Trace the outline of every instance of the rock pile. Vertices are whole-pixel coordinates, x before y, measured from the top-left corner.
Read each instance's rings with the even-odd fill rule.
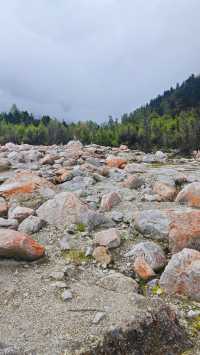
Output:
[[[160,151],[150,154],[132,150],[125,145],[115,148],[94,145],[84,146],[79,141],[72,141],[63,146],[41,146],[17,145],[10,143],[0,147],[0,263],[2,267],[2,277],[0,295],[3,305],[7,307],[7,316],[3,318],[1,330],[3,343],[14,344],[18,350],[26,348],[28,336],[20,337],[20,329],[26,334],[27,317],[33,325],[32,336],[28,342],[29,349],[39,355],[82,354],[138,354],[140,339],[142,339],[141,354],[179,354],[181,350],[190,345],[183,329],[178,322],[176,313],[165,304],[165,297],[172,297],[171,303],[181,302],[181,297],[187,297],[188,303],[200,301],[200,171],[194,158],[184,160],[184,164],[180,164],[178,158],[170,159],[168,155]],[[158,332],[157,350],[154,342],[150,351],[150,343],[155,341],[152,329]],[[156,294],[159,298],[157,307],[152,299]],[[22,313],[21,328],[16,327]],[[79,341],[74,336],[78,328]],[[37,312],[39,322],[33,321]],[[64,326],[67,321],[68,335]],[[88,347],[83,348],[84,339]],[[195,305],[191,303],[191,311]],[[110,331],[111,324],[114,330]]]

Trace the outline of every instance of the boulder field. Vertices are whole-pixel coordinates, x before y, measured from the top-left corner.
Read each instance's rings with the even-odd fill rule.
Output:
[[[0,146],[0,308],[1,327],[0,336],[0,354],[33,355],[140,355],[199,354],[200,345],[200,164],[193,158],[181,158],[172,153],[155,152],[150,154],[130,149],[125,145],[115,148],[93,145],[84,146],[78,141],[70,141],[67,145],[39,146],[7,144]]]

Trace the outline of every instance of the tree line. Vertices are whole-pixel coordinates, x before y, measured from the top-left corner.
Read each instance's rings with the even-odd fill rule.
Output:
[[[102,145],[117,146],[121,144],[127,144],[129,147],[149,151],[156,149],[177,149],[181,152],[187,153],[195,149],[200,149],[200,76],[191,76],[181,85],[177,84],[176,88],[172,88],[156,98],[152,100],[146,105],[128,114],[124,114],[120,120],[110,117],[106,123],[99,124],[92,121],[72,123],[61,122],[48,116],[42,116],[39,120],[26,111],[20,111],[14,104],[8,113],[0,113],[0,144],[4,144],[7,142],[13,142],[18,144],[25,143],[36,145],[66,144],[70,139],[79,139],[82,143],[87,144],[93,143]]]

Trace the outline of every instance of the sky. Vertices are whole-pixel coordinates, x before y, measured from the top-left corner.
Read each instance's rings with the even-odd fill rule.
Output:
[[[119,118],[123,113],[132,111],[172,86],[180,83],[193,73],[200,74],[200,23],[199,19],[200,9],[200,0],[7,0],[0,3],[0,111],[8,111],[14,102],[19,108],[33,113],[37,116],[45,114],[69,121],[85,120],[104,121],[111,115]]]

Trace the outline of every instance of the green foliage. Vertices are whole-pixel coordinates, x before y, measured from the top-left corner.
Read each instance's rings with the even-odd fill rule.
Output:
[[[152,289],[152,294],[156,296],[157,295],[161,295],[165,292],[164,291],[159,285],[155,285]]]
[[[85,228],[86,229],[84,224],[82,223],[81,223],[77,224],[76,228],[77,226],[77,231],[81,232],[85,232]]]
[[[114,119],[110,115],[107,123],[99,124],[91,121],[72,123],[60,122],[48,116],[42,116],[41,119],[37,119],[26,111],[20,111],[14,104],[9,113],[0,113],[0,144],[4,144],[9,141],[17,144],[24,143],[39,145],[65,144],[70,140],[75,138],[86,144],[93,143],[108,146],[118,146],[121,144],[126,144],[132,148],[148,151],[159,149],[177,149],[183,153],[188,153],[195,149],[200,149],[200,76],[193,75],[181,85],[164,92],[165,93],[150,101],[149,104],[121,117],[121,121]]]
[[[78,265],[84,262],[85,263],[91,261],[93,259],[92,256],[86,256],[84,252],[81,250],[74,249],[67,251],[63,252],[63,255],[66,261],[71,262]]]

